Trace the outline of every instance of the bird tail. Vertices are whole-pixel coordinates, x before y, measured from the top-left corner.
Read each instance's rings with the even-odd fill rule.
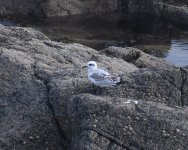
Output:
[[[115,85],[119,83],[120,83],[120,77],[115,78],[113,80],[113,84]]]

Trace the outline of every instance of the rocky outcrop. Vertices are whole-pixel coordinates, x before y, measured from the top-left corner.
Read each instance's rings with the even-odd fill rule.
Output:
[[[36,16],[41,17],[48,16],[46,17],[57,16],[61,16],[79,14],[88,14],[95,13],[100,15],[103,14],[116,12],[120,12],[120,14],[127,14],[131,16],[130,18],[135,18],[133,17],[140,18],[150,17],[155,18],[162,18],[165,20],[170,20],[179,23],[184,24],[188,24],[188,11],[187,2],[182,0],[181,1],[175,0],[139,0],[141,1],[135,0],[100,0],[102,1],[95,0],[91,1],[87,0],[39,0],[32,1],[26,0],[21,0],[17,1],[13,0],[0,0],[0,16],[14,16],[18,17],[23,16],[33,18]]]
[[[87,0],[86,1],[80,0],[37,0],[33,1],[27,0],[21,0],[17,1],[13,0],[9,0],[3,1],[5,0],[0,0],[0,15],[11,16],[24,16],[31,17],[36,16],[41,17],[46,16],[50,17],[51,16],[60,16],[77,14],[84,13],[88,13],[95,12],[100,13],[104,12],[105,13],[109,12],[113,12],[118,9],[117,8],[117,0],[113,0],[101,1],[95,0],[91,1]]]
[[[28,0],[0,0],[0,15],[3,16],[11,16],[19,18],[20,17],[26,16],[31,18],[35,16],[36,16],[40,17],[45,15],[45,11],[43,9],[43,5],[46,0],[36,0],[32,1]]]
[[[186,149],[188,132],[187,128],[188,84],[188,70],[184,68],[180,68],[169,64],[163,60],[158,59],[134,48],[124,48],[110,47],[99,52],[95,50],[79,44],[69,44],[54,42],[41,33],[30,28],[12,27],[6,27],[0,24],[0,116],[1,118],[0,123],[1,127],[0,132],[0,149],[4,150],[15,149],[23,150],[44,149],[75,149],[75,145],[79,149],[171,149],[173,146],[178,149]],[[101,88],[93,87],[89,82],[86,75],[87,71],[82,68],[89,60],[94,60],[98,62],[98,66],[102,68],[107,68],[112,74],[121,76],[121,84],[114,88]],[[138,100],[138,104],[132,103],[126,103],[130,99]]]
[[[125,149],[128,150],[136,149],[134,150],[147,149],[153,150],[156,149],[166,150],[177,149],[187,149],[188,139],[187,141],[188,129],[188,124],[187,117],[188,109],[184,109],[176,108],[169,107],[163,104],[152,102],[139,101],[138,104],[134,101],[130,101],[130,103],[127,103],[128,99],[117,98],[115,99],[108,97],[100,97],[86,94],[74,96],[69,106],[71,115],[74,122],[73,130],[74,136],[71,146],[72,146],[72,149],[89,149],[93,150],[104,149],[112,150],[116,149],[121,150]]]

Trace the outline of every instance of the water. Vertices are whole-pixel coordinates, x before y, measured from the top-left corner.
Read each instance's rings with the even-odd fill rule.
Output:
[[[179,66],[183,66],[188,65],[188,28],[182,28],[177,27],[166,21],[161,21],[157,20],[141,18],[132,19],[131,17],[123,16],[119,14],[112,14],[108,15],[99,16],[95,15],[79,15],[63,17],[55,17],[37,21],[38,22],[25,22],[25,25],[31,27],[35,28],[41,31],[53,40],[57,41],[68,42],[76,42],[91,47],[95,49],[100,50],[109,46],[115,46],[124,47],[131,46],[142,50],[157,57],[163,58],[170,62]]]
[[[2,24],[6,26],[20,26],[20,24],[15,20],[7,19],[3,18],[1,19],[0,17],[0,24]]]
[[[169,52],[166,57],[166,60],[179,66],[184,66],[188,65],[188,40],[183,40],[179,39],[181,40],[171,40],[171,44]]]

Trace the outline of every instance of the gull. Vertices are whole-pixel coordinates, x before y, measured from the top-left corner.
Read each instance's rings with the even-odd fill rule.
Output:
[[[87,64],[87,66],[82,67],[85,68],[87,67],[88,69],[88,79],[95,85],[101,87],[111,87],[117,85],[120,81],[120,77],[118,77],[116,78],[111,76],[110,73],[107,72],[107,71],[97,68],[97,63],[94,61],[89,61]]]

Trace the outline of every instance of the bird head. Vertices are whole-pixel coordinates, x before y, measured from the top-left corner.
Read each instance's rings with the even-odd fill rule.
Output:
[[[86,64],[88,65],[83,67],[84,68],[88,67],[86,68],[90,69],[97,69],[97,65],[95,61],[90,61]]]

